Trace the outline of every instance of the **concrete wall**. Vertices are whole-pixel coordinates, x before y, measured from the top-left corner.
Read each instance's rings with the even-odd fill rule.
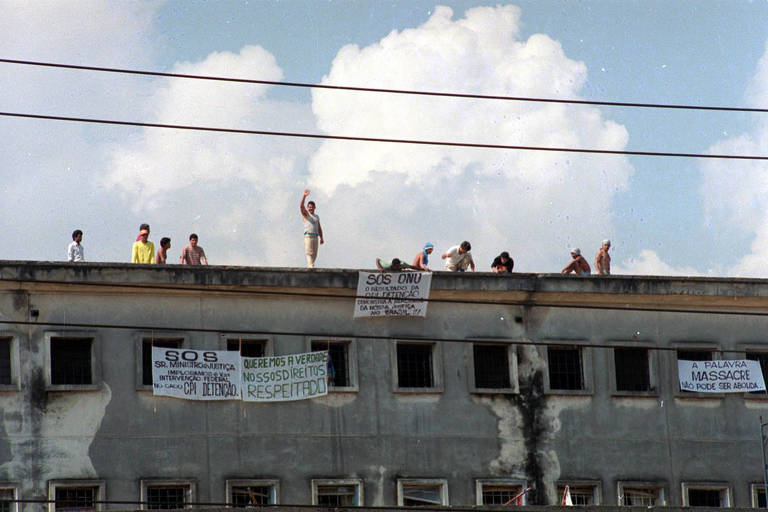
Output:
[[[281,504],[311,504],[311,478],[362,478],[366,506],[394,506],[397,478],[446,478],[452,506],[475,504],[475,478],[506,478],[525,481],[536,489],[536,502],[555,505],[557,481],[599,483],[600,503],[617,504],[617,481],[659,482],[670,505],[682,504],[682,483],[721,483],[730,487],[732,506],[751,507],[750,484],[762,481],[758,415],[768,415],[768,400],[754,395],[683,396],[678,390],[675,351],[653,351],[654,392],[632,397],[613,392],[613,354],[605,345],[636,342],[664,349],[704,342],[724,352],[723,359],[740,359],[745,346],[768,348],[768,282],[759,280],[669,279],[653,278],[464,275],[434,274],[431,297],[449,302],[431,302],[426,318],[352,319],[357,272],[227,268],[141,267],[126,265],[0,262],[0,334],[12,336],[18,347],[17,388],[0,391],[0,481],[19,484],[22,498],[45,499],[51,479],[103,479],[108,500],[138,500],[141,478],[190,479],[196,481],[197,501],[224,502],[227,478],[279,478]],[[356,343],[359,391],[288,403],[198,402],[159,397],[137,387],[139,344],[143,336],[183,335],[187,349],[225,349],[220,332],[260,332],[269,335],[276,355],[304,352],[310,338],[349,337]],[[470,392],[471,343],[440,342],[436,354],[444,385],[439,393],[393,393],[391,359],[393,339],[512,340],[518,364],[519,394],[478,394]],[[101,378],[94,390],[51,392],[45,386],[46,334],[85,332],[95,335]],[[546,392],[546,347],[528,342],[592,345],[584,350],[588,391],[572,394]],[[337,294],[339,298],[279,294]]]

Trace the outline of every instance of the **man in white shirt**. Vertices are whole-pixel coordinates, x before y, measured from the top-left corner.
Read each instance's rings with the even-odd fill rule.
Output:
[[[307,268],[314,268],[315,261],[317,256],[319,244],[324,244],[323,233],[319,217],[315,212],[316,205],[313,201],[309,201],[305,208],[305,200],[311,191],[305,189],[300,202],[300,211],[302,215],[304,223],[304,234],[305,250],[307,261]]]
[[[68,246],[68,262],[84,262],[84,250],[81,244],[83,233],[81,230],[77,229],[72,234],[72,238],[73,242]]]
[[[453,272],[465,272],[468,268],[475,272],[475,265],[472,256],[470,252],[471,248],[471,244],[467,241],[463,241],[460,245],[451,247],[440,257],[445,260],[445,270]]]

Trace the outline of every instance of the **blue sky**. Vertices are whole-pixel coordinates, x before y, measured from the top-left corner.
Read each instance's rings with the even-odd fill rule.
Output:
[[[727,198],[717,197],[718,180],[728,179],[730,161],[706,172],[700,160],[633,156],[620,161],[595,162],[588,157],[537,164],[513,155],[426,155],[413,158],[424,170],[404,164],[406,156],[371,149],[371,169],[356,177],[353,169],[341,169],[326,188],[335,158],[363,163],[369,147],[338,147],[288,140],[231,138],[220,143],[162,135],[162,151],[154,131],[0,119],[0,177],[17,198],[0,209],[20,244],[7,248],[5,259],[60,259],[73,227],[84,227],[86,254],[92,260],[121,261],[140,221],[151,221],[155,238],[172,234],[175,251],[182,248],[188,231],[197,230],[213,262],[261,265],[302,265],[298,219],[292,219],[303,186],[312,186],[329,239],[318,261],[319,266],[371,267],[374,257],[410,257],[427,238],[441,249],[465,239],[473,240],[479,268],[503,249],[512,252],[520,271],[556,272],[568,261],[567,248],[578,244],[590,258],[604,236],[614,239],[614,265],[627,272],[726,275],[757,275],[744,258],[758,256],[764,208],[734,219],[728,214],[760,200],[750,195],[762,187],[765,167],[750,168],[741,188],[728,188]],[[58,33],[38,38],[23,23],[8,21],[0,41],[2,57],[169,71],[184,69],[261,78],[266,73],[287,81],[336,83],[339,78],[384,87],[415,83],[433,89],[471,91],[470,63],[458,60],[456,82],[429,75],[430,63],[407,51],[409,43],[423,50],[450,40],[424,29],[439,5],[452,8],[451,24],[458,24],[468,9],[490,4],[475,2],[302,1],[137,3],[129,7],[90,0],[63,6],[40,2],[23,13],[34,28],[57,25]],[[580,81],[563,96],[606,101],[761,106],[745,95],[750,87],[762,87],[756,74],[768,42],[768,1],[599,1],[565,2],[522,1],[509,3],[519,8],[519,19],[504,26],[519,32],[503,44],[530,42],[535,33],[547,38],[528,45],[531,51],[559,43],[562,55],[552,55],[554,83],[563,63],[575,66],[567,79]],[[162,80],[31,70],[0,64],[0,84],[28,92],[0,99],[2,110],[99,115],[157,122],[177,113],[173,106],[186,94],[207,99],[219,93],[176,89]],[[704,152],[746,133],[760,150],[761,114],[596,107],[600,122],[581,133],[577,123],[566,123],[582,145],[594,148],[601,139],[633,151]],[[344,99],[315,98],[305,89],[274,87],[234,104],[211,100],[211,123],[269,123],[276,129],[366,128],[377,134],[395,128],[375,118],[361,128],[368,111],[345,118]],[[155,177],[180,160],[158,161],[175,149],[187,154],[199,147],[203,155],[182,165],[160,184]],[[557,96],[541,75],[525,86],[532,95]],[[379,43],[395,30],[397,52],[376,54]],[[17,2],[0,2],[0,20],[20,16]],[[550,165],[562,171],[557,183],[543,185],[536,174],[552,172]],[[343,59],[338,53],[346,44],[372,50]],[[516,93],[492,82],[489,72],[482,92]],[[459,130],[440,137],[461,141],[478,133]],[[231,163],[230,173],[209,172],[220,159]],[[517,62],[506,78],[526,74],[525,61]],[[434,126],[426,125],[416,136],[434,139]],[[495,181],[520,169],[522,181]],[[599,127],[606,121],[624,128],[627,140],[610,127]],[[41,138],[49,142],[47,150],[30,151]],[[594,163],[604,174],[583,179]],[[77,24],[86,12],[95,13],[93,23]],[[260,47],[265,53],[242,54],[244,47]],[[385,65],[393,71],[383,76],[370,71]],[[224,53],[238,56],[233,62],[216,62]],[[429,103],[422,111],[428,114],[443,105]],[[533,190],[515,195],[522,182]],[[503,66],[505,57],[494,55],[492,62]],[[277,171],[289,178],[275,182]]]

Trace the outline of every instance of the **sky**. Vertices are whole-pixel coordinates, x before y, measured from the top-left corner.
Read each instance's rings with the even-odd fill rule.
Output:
[[[427,146],[187,131],[0,117],[0,217],[6,236],[0,260],[64,260],[73,229],[82,229],[87,261],[127,262],[141,222],[152,225],[151,241],[171,237],[170,261],[177,261],[190,233],[196,232],[211,264],[298,267],[305,263],[299,202],[303,189],[309,188],[326,235],[316,266],[328,268],[374,268],[376,257],[411,260],[427,240],[440,252],[469,239],[478,270],[488,271],[493,256],[509,250],[519,272],[559,272],[570,259],[570,248],[580,247],[590,263],[604,238],[612,239],[613,274],[688,275],[762,277],[768,243],[768,162],[754,161],[544,152]],[[0,0],[0,58],[263,80],[513,96],[669,104],[768,108],[768,1],[585,0],[580,2],[534,1],[491,3],[462,1],[314,0],[117,2],[94,0],[25,2]],[[0,63],[0,112],[9,112],[334,135],[658,152],[768,155],[768,114],[658,109],[394,95],[68,70]],[[430,267],[441,269],[440,258],[432,255]]]

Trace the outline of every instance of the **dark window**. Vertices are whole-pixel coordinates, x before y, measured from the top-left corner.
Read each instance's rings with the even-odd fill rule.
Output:
[[[88,385],[93,383],[92,376],[92,348],[93,340],[89,338],[74,338],[52,337],[50,341],[51,371],[51,385]]]
[[[766,501],[766,493],[765,489],[757,489],[756,491],[757,505],[758,508],[764,508],[768,507],[768,505]]]
[[[428,484],[422,485],[413,484],[403,485],[403,505],[413,507],[425,506],[428,507],[442,505],[441,486]]]
[[[149,339],[145,338],[142,342],[142,384],[150,386],[153,384],[152,367],[152,347],[167,348],[180,348],[182,345],[183,339],[179,338],[175,339]]]
[[[482,490],[482,505],[517,505],[522,504],[522,496],[519,496],[522,490],[521,486],[497,485],[483,485]],[[512,500],[520,501],[520,503],[514,502]]]
[[[332,386],[339,387],[346,387],[351,385],[349,375],[348,346],[347,342],[336,342],[318,341],[311,344],[311,351],[323,351],[327,350],[329,354],[328,370],[329,382]]]
[[[341,485],[337,486],[317,486],[317,504],[321,506],[357,506],[357,486],[351,485]]]
[[[185,485],[172,485],[168,486],[147,486],[147,508],[155,510],[160,509],[180,509],[185,507],[186,497],[189,488]]]
[[[232,505],[238,507],[242,507],[272,504],[272,488],[269,486],[232,486]]]
[[[430,388],[434,386],[433,375],[432,355],[433,349],[432,345],[420,344],[397,344],[397,358],[398,386],[402,388]]]
[[[508,347],[504,345],[488,345],[477,344],[473,345],[474,359],[475,388],[502,389],[507,389],[511,387],[510,379],[509,364]]]
[[[616,387],[617,391],[648,391],[651,389],[650,382],[648,358],[648,350],[644,348],[614,348],[614,356],[616,380]]]
[[[7,385],[12,384],[11,361],[11,338],[0,338],[0,385],[2,384]]]
[[[98,487],[67,487],[57,486],[55,489],[55,508],[56,512],[95,510],[95,502],[98,495]]]
[[[240,351],[240,355],[243,357],[264,357],[266,341],[265,340],[237,339],[227,339],[227,351]]]
[[[768,352],[749,352],[745,354],[747,360],[759,361],[763,377],[765,383],[768,384]],[[753,391],[749,393],[756,394],[761,394],[765,395],[768,391],[762,390],[758,391]]]
[[[578,390],[583,389],[582,360],[580,348],[562,347],[548,347],[548,357],[550,389],[555,390]]]
[[[688,489],[688,505],[694,507],[694,506],[709,507],[722,507],[721,496],[721,490],[715,489]]]
[[[677,350],[677,356],[678,360],[697,361],[713,361],[713,355],[712,351],[704,350]]]
[[[15,494],[14,489],[7,488],[5,489],[0,489],[0,512],[11,512],[14,510],[14,506]]]

